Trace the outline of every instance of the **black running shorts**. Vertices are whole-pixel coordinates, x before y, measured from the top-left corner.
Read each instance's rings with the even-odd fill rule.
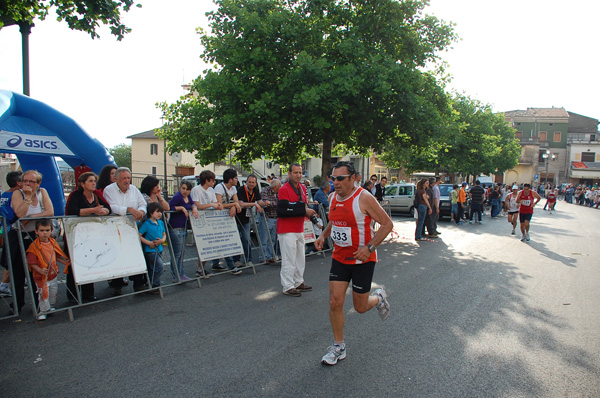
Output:
[[[332,263],[329,277],[329,281],[337,281],[348,282],[352,281],[352,287],[353,291],[360,294],[369,293],[371,289],[371,285],[374,272],[374,269],[376,262],[370,262],[359,264],[344,264],[332,258]]]

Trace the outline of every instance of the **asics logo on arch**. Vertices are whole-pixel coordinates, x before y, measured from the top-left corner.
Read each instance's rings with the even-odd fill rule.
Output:
[[[19,145],[22,141],[22,137],[18,136],[13,136],[13,137],[8,140],[7,140],[6,144],[11,148],[13,148]]]

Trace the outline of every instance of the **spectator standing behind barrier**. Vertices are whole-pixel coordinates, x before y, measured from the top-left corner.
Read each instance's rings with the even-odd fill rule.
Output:
[[[281,181],[278,179],[272,179],[270,185],[262,190],[261,195],[262,201],[263,199],[265,217],[259,217],[260,225],[259,227],[261,235],[260,236],[264,254],[268,263],[275,263],[277,260],[278,247],[279,247],[277,239],[277,214],[278,192],[281,186]],[[269,242],[268,236],[270,236],[270,240]],[[262,258],[258,259],[262,262]]]
[[[163,249],[163,244],[166,240],[166,233],[164,224],[162,220],[162,207],[160,203],[153,202],[148,204],[147,211],[148,218],[142,224],[139,229],[140,239],[143,245],[144,255],[150,280],[150,284],[152,288],[156,288],[160,286],[160,279],[164,270],[164,263],[161,256]],[[149,293],[155,294],[159,294],[159,290],[150,290]],[[136,291],[142,289],[135,289]]]
[[[140,187],[140,191],[146,203],[158,203],[161,207],[162,211],[168,211],[170,207],[167,201],[162,197],[161,192],[160,181],[156,177],[152,176],[148,176],[143,179]]]
[[[330,185],[328,181],[323,181],[321,184],[319,189],[316,193],[314,197],[314,201],[318,203],[313,206],[313,210],[318,211],[318,204],[321,204],[327,213],[329,210],[329,204],[328,195],[331,191],[330,190]]]
[[[46,190],[40,187],[42,180],[42,176],[37,170],[30,170],[23,173],[22,180],[22,189],[17,192],[13,193],[11,205],[17,218],[32,217],[53,217],[54,213],[53,205]],[[15,228],[12,228],[8,235],[13,272],[15,291],[15,296],[19,312],[24,304],[24,294],[25,272],[23,266],[23,259],[19,245],[18,232]],[[26,220],[21,223],[24,248],[25,252],[34,240],[31,235],[35,228],[35,220]],[[34,295],[35,304],[37,307],[37,296]]]
[[[109,185],[104,189],[104,197],[106,201],[110,206],[113,213],[119,215],[123,216],[129,213],[132,214],[135,221],[141,221],[146,212],[147,204],[137,187],[131,185],[131,171],[126,167],[120,167],[115,171],[116,182]],[[133,275],[128,278],[134,282],[134,290],[138,291],[144,288],[145,283],[143,275]],[[122,278],[110,280],[109,285],[115,289],[115,295],[120,295],[124,284]]]
[[[208,170],[203,170],[199,176],[200,184],[193,188],[191,195],[196,210],[206,210],[213,207],[216,210],[223,210],[223,206],[221,202],[217,200],[215,192],[213,188],[216,177],[212,171]],[[208,278],[208,272],[204,266],[206,262],[202,262],[199,258],[196,274],[196,277]],[[216,263],[218,266],[218,259]]]
[[[372,181],[370,180],[368,180],[363,184],[363,188],[367,190],[369,193],[373,194],[372,191],[374,185]]]
[[[190,196],[192,191],[192,184],[188,181],[182,181],[179,192],[175,194],[169,203],[170,210],[177,212],[170,214],[169,221],[170,228],[168,229],[169,233],[174,257],[171,259],[170,266],[172,274],[172,282],[174,283],[178,281],[183,282],[191,279],[185,274],[183,265],[184,261],[185,248],[187,231],[187,223],[190,210],[195,218],[199,216],[196,205]]]
[[[64,253],[55,240],[51,238],[52,230],[52,220],[48,219],[41,219],[36,221],[35,226],[35,231],[38,236],[28,248],[26,256],[29,269],[32,274],[32,278],[37,288],[38,300],[39,304],[37,320],[46,320],[46,314],[54,309],[53,307],[56,302],[58,287],[57,277],[59,272],[57,262],[63,263],[65,273],[70,263],[68,256]]]
[[[65,215],[88,216],[103,216],[111,214],[110,206],[96,194],[97,176],[92,172],[81,173],[78,179],[78,188],[70,194],[67,200]],[[65,271],[67,278],[67,296],[68,300],[74,303],[79,303],[75,291],[76,287],[72,268],[70,273]],[[93,283],[81,285],[82,299],[86,301],[96,301]],[[64,238],[65,244],[65,252],[69,255],[68,250],[68,246],[65,234]]]
[[[4,217],[7,230],[8,233],[12,223],[16,222],[17,218],[11,206],[12,196],[14,191],[21,189],[22,179],[22,171],[13,171],[6,174],[6,181],[9,187],[8,191],[2,193],[0,197],[0,214]],[[8,263],[6,246],[7,247],[9,242],[3,242],[2,244],[5,249],[2,251],[1,264],[5,269],[0,286],[0,296],[12,296],[12,293],[10,289],[10,274],[8,270]]]
[[[113,164],[109,164],[104,166],[99,175],[97,180],[96,187],[96,191],[95,191],[98,196],[104,200],[103,193],[104,189],[109,185],[116,182],[116,173],[117,167]]]
[[[381,178],[379,183],[375,185],[375,191],[374,196],[376,197],[377,201],[381,203],[384,199],[385,195],[385,186],[387,182],[387,177],[383,176]]]
[[[288,174],[289,179],[281,188],[278,193],[277,222],[277,230],[281,247],[282,261],[280,276],[284,294],[299,298],[302,292],[312,291],[312,287],[308,286],[304,283],[305,255],[304,224],[305,218],[315,216],[314,210],[308,208],[308,200],[305,186],[300,183],[302,176],[302,168],[300,164],[295,163],[290,166]]]
[[[250,215],[254,208],[261,215],[263,211],[262,207],[263,203],[260,192],[257,186],[257,177],[252,174],[247,177],[245,185],[237,189],[237,195],[242,211],[236,215],[237,221],[237,225],[243,247],[246,260],[248,266],[253,266],[252,260],[251,239],[250,228],[251,230],[250,219]],[[237,263],[241,256],[236,256],[233,260]]]
[[[371,192],[374,197],[376,192],[376,187],[378,179],[377,175],[373,174],[372,176],[371,174],[370,180],[372,183],[373,184],[371,188]]]
[[[224,209],[229,209],[229,215],[232,217],[241,212],[241,207],[238,200],[237,193],[237,184],[238,180],[237,173],[234,169],[227,169],[223,174],[223,182],[219,184],[215,187],[215,192],[218,202],[222,203]],[[213,260],[213,270],[218,271],[224,271],[229,269],[233,275],[239,275],[243,272],[235,266],[233,257],[226,257],[225,260],[227,265],[227,269],[219,265],[219,260]]]

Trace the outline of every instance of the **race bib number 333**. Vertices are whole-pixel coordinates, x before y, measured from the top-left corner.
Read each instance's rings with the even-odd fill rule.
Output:
[[[351,227],[341,227],[333,225],[332,230],[331,237],[335,244],[341,247],[345,247],[352,246]]]

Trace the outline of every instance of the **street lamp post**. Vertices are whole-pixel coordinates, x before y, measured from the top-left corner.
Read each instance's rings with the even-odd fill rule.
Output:
[[[546,150],[546,152],[542,154],[542,156],[545,162],[545,184],[547,185],[548,181],[549,163],[549,159],[551,158],[553,161],[556,157],[553,153],[550,157],[550,152],[549,150]]]

